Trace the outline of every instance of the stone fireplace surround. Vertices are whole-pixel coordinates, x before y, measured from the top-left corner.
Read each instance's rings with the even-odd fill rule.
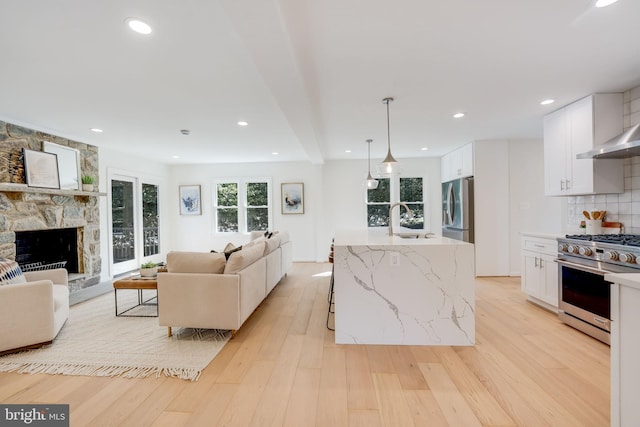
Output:
[[[48,141],[78,149],[80,153],[81,168],[82,174],[98,177],[98,151],[97,147],[32,130],[0,121],[0,256],[12,259],[16,258],[15,232],[20,231],[45,230],[65,228],[77,228],[78,236],[78,273],[70,275],[69,287],[71,292],[94,285],[99,283],[101,268],[100,246],[99,193],[73,190],[39,189],[24,186],[24,175],[16,161],[24,148],[41,151],[43,141]]]

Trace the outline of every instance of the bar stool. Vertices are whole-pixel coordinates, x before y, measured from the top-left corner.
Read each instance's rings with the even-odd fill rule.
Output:
[[[330,281],[330,285],[328,295],[328,303],[329,301],[328,309],[326,325],[327,329],[332,330],[330,331],[335,331],[335,329],[329,326],[330,315],[336,312],[331,310],[334,303],[334,247],[333,243],[332,243],[329,255],[329,262],[332,263],[332,269]]]

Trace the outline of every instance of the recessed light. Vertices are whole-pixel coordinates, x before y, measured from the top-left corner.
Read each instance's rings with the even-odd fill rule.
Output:
[[[427,151],[428,149],[428,147],[423,147],[422,146],[421,151]]]
[[[91,128],[90,130],[96,133],[102,133],[103,131],[102,129],[96,128]]]
[[[248,124],[248,122],[244,121],[239,121],[238,120],[237,125],[242,126],[247,126]]]
[[[151,33],[152,31],[151,27],[147,23],[137,18],[127,18],[125,22],[126,22],[130,29],[140,34],[147,35]]]
[[[345,153],[351,153],[351,150],[347,149],[346,151],[345,149]]]
[[[465,114],[461,112],[457,113],[452,116],[455,118],[461,118],[465,116]]]
[[[595,6],[598,8],[600,8],[608,6],[618,1],[619,0],[597,0]]]
[[[551,99],[546,99],[540,102],[541,105],[547,105],[551,104],[555,102],[555,100]]]
[[[177,159],[181,157],[178,155],[173,155],[172,158]]]
[[[279,153],[277,152],[272,152],[272,155],[279,155]]]

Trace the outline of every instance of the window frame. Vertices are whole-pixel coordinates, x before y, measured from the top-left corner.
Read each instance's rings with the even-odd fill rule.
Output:
[[[425,207],[425,201],[426,197],[425,188],[425,178],[418,176],[403,176],[398,178],[398,193],[397,191],[399,201],[407,204],[411,209],[411,205],[421,205],[422,207],[423,219],[423,223],[422,228],[416,228],[413,230],[420,230],[425,231],[425,225],[427,221]],[[421,202],[414,202],[402,200],[401,195],[402,191],[401,180],[403,179],[420,179],[422,186],[422,198]],[[403,228],[408,228],[407,226]]]
[[[428,195],[428,186],[429,182],[428,177],[411,174],[412,175],[403,176],[395,175],[386,177],[376,178],[377,179],[389,179],[389,186],[390,200],[388,203],[384,202],[374,202],[370,203],[368,200],[368,190],[365,185],[364,193],[365,209],[365,226],[369,229],[377,229],[389,226],[369,226],[369,211],[368,207],[371,205],[386,205],[390,206],[398,202],[403,202],[409,204],[417,204],[417,202],[407,202],[400,200],[400,178],[420,178],[422,181],[422,200],[423,216],[424,216],[422,229],[412,229],[424,231],[430,224],[430,219],[429,212],[427,212],[429,198]],[[394,215],[394,229],[399,229],[400,225],[400,218],[398,215]]]
[[[270,178],[264,177],[243,177],[239,178],[222,178],[214,180],[212,192],[213,233],[220,235],[243,234],[249,234],[248,227],[248,210],[251,208],[267,208],[268,212],[268,229],[271,229],[273,224],[273,210],[272,183]],[[238,215],[238,231],[218,231],[218,208],[225,209],[237,209]],[[249,206],[247,198],[248,195],[247,186],[253,183],[267,183],[267,205],[253,206]],[[237,184],[237,206],[218,206],[218,195],[217,188],[219,184]]]

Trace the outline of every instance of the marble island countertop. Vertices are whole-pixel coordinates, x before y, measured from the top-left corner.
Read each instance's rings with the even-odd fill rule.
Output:
[[[379,245],[400,246],[413,246],[418,245],[422,246],[439,245],[472,245],[469,243],[421,231],[406,229],[399,230],[394,236],[389,236],[386,228],[380,229],[374,229],[342,230],[337,232],[334,241],[334,245],[367,246]],[[407,237],[401,237],[406,236],[419,235],[419,238]]]
[[[397,236],[390,236],[383,230],[352,230],[337,233],[334,241],[335,339],[337,344],[451,345],[471,345],[475,344],[474,261],[474,248],[472,244],[440,236],[428,238],[408,239]]]

